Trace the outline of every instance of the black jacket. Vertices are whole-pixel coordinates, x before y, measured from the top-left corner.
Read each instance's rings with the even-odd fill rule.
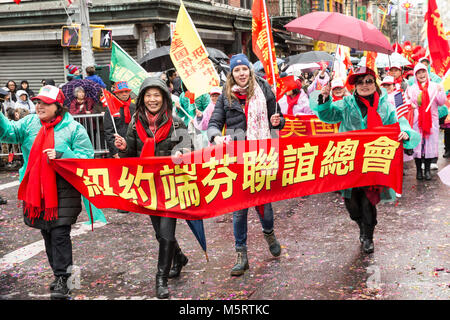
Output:
[[[247,124],[246,116],[244,110],[237,99],[233,99],[231,105],[227,99],[226,94],[222,93],[218,99],[210,119],[207,132],[209,141],[212,142],[215,136],[222,136],[222,130],[225,124],[226,126],[226,135],[230,135],[235,140],[245,140],[246,136]],[[276,101],[275,95],[274,95],[268,82],[259,77],[256,77],[256,81],[261,88],[266,99],[268,114],[269,128],[281,130],[285,124],[285,120]],[[280,124],[276,127],[272,127],[270,120],[271,116],[276,113],[279,113],[281,119]],[[226,88],[222,91],[226,93]]]
[[[156,144],[155,149],[155,156],[170,156],[178,150],[182,152],[187,150],[193,150],[191,140],[183,121],[177,117],[173,117],[173,124],[171,127],[168,137],[164,140]],[[136,117],[140,115],[139,119],[149,137],[153,137],[153,132],[149,129],[149,125],[145,114],[136,112],[133,116],[128,128],[126,135],[127,148],[119,153],[120,157],[139,157],[141,153],[144,143],[138,136],[136,128]],[[157,87],[162,90],[168,105],[167,113],[172,115],[172,102],[171,95],[165,83],[160,78],[148,78],[142,83],[136,102],[137,107],[145,108],[143,101],[143,98],[146,90],[151,87]],[[163,116],[163,120],[158,128],[164,125],[169,120],[165,114]]]
[[[105,112],[103,121],[104,127],[105,138],[109,152],[111,157],[116,154],[120,151],[114,145],[115,138],[114,136],[115,132],[110,113],[109,108]],[[120,107],[120,117],[113,118],[118,134],[123,137],[126,137],[128,126],[129,124],[125,123],[124,109]],[[136,108],[135,104],[131,102],[130,107],[130,113],[132,117],[135,112]]]

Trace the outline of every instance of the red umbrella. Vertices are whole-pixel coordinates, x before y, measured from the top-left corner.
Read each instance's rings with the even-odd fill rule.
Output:
[[[336,12],[325,12],[320,11],[307,14],[292,21],[284,26],[289,31],[299,33],[310,37],[314,39],[344,45],[357,50],[361,50],[379,52],[387,54],[391,54],[393,51],[388,40],[374,25],[351,16],[347,16]]]

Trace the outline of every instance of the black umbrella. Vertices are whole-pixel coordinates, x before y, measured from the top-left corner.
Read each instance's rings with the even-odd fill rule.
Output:
[[[173,64],[170,57],[170,46],[162,46],[151,50],[141,58],[138,62],[147,72],[154,72],[165,71],[175,67]]]
[[[147,72],[155,72],[166,71],[175,67],[170,57],[170,46],[163,46],[158,48],[151,50],[141,58],[138,62]],[[207,48],[209,56],[215,59],[221,60],[225,60],[229,59],[227,55],[220,50],[213,48]]]
[[[326,52],[320,51],[310,51],[308,52],[302,53],[288,57],[285,61],[286,64],[289,65],[304,63],[310,63],[323,61],[330,62],[330,65],[333,64],[334,58],[332,55]]]
[[[229,60],[229,58],[225,53],[218,49],[210,47],[208,47],[206,48],[209,55],[209,57],[215,58],[216,59]]]

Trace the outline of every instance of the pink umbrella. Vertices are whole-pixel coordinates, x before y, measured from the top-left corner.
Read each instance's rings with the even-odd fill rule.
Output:
[[[357,50],[362,50],[378,52],[389,54],[393,52],[392,48],[388,40],[374,25],[351,16],[347,16],[336,12],[327,12],[320,11],[307,14],[296,19],[283,26],[289,31],[299,33],[310,37],[314,39],[344,45]]]

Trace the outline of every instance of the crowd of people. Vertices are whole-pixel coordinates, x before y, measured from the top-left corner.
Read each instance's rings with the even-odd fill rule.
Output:
[[[431,180],[431,166],[438,156],[440,124],[445,132],[445,158],[450,157],[450,124],[443,121],[447,114],[439,109],[448,99],[439,79],[431,73],[429,60],[425,57],[413,65],[412,71],[393,63],[383,78],[379,76],[387,70],[373,70],[368,67],[356,68],[347,79],[333,78],[333,71],[324,67],[314,74],[304,73],[296,76],[296,88],[289,91],[277,102],[274,90],[263,77],[257,75],[246,55],[237,53],[230,58],[230,71],[222,87],[213,87],[209,93],[193,98],[174,69],[146,79],[141,86],[138,94],[134,98],[126,80],[113,83],[111,90],[121,104],[119,114],[112,116],[109,109],[98,109],[104,113],[103,130],[110,158],[177,155],[208,146],[225,143],[231,140],[257,140],[274,138],[272,129],[281,130],[285,124],[284,115],[316,115],[322,122],[339,123],[339,132],[366,129],[399,122],[401,130],[397,140],[404,142],[405,160],[414,159],[417,171],[416,180]],[[72,252],[70,230],[81,210],[80,195],[75,189],[51,169],[46,159],[65,158],[93,158],[94,150],[85,129],[71,115],[95,113],[95,101],[87,96],[83,87],[75,87],[73,100],[67,106],[62,92],[51,79],[45,79],[38,95],[29,88],[27,81],[22,81],[19,89],[14,81],[8,81],[0,93],[2,109],[0,117],[0,142],[22,144],[24,164],[20,171],[19,199],[24,201],[24,220],[27,225],[41,230],[45,243],[48,260],[56,279],[50,286],[51,295],[56,298],[67,297],[70,291],[67,286],[68,268],[72,263]],[[376,186],[368,186],[341,191],[351,219],[360,227],[359,239],[365,254],[374,252],[373,236],[377,220],[377,204],[382,200],[392,200],[398,196],[392,189]],[[182,251],[176,239],[176,219],[151,215],[152,223],[159,246],[155,290],[157,298],[169,298],[168,279],[178,277],[189,259]],[[242,276],[249,267],[247,248],[247,216],[249,208],[233,212],[233,232],[235,240],[236,262],[230,271],[231,276]],[[269,203],[256,208],[270,253],[277,258],[281,253],[281,246],[275,234],[273,206]],[[398,117],[396,97],[400,93],[409,106],[412,118]],[[192,139],[183,139],[183,144],[173,140],[172,133],[186,128]],[[68,81],[82,78],[78,66],[68,65]],[[103,81],[96,75],[93,66],[86,70],[90,80],[105,88]],[[43,193],[40,185],[51,191]]]

